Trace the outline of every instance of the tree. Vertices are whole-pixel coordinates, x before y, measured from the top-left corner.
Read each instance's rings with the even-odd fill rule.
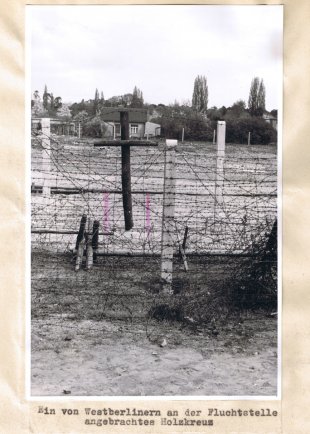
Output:
[[[258,78],[259,77],[254,77],[252,80],[249,94],[248,105],[249,112],[251,116],[262,116],[265,110],[265,97],[266,93],[265,88],[263,81]]]
[[[244,117],[248,117],[249,115],[246,110],[246,105],[245,101],[241,100],[237,100],[232,106],[228,108],[226,113],[224,117],[225,117],[225,121],[227,119],[238,119]]]
[[[278,110],[276,109],[274,109],[270,111],[270,114],[276,118],[277,120],[278,116]]]
[[[265,100],[266,92],[263,80],[261,80],[258,91],[258,97],[257,95],[258,105],[258,109],[257,107],[258,113],[256,113],[260,116],[262,116],[265,111]]]
[[[61,105],[57,110],[57,117],[67,121],[71,119],[71,115],[72,116],[69,108],[67,104],[63,104],[65,105]]]
[[[251,132],[251,143],[256,145],[261,144],[267,144],[271,143],[276,142],[277,138],[277,133],[275,129],[268,123],[263,119],[259,117],[247,117],[249,118],[230,119],[226,121],[226,141],[229,143],[240,143],[246,144],[248,139],[248,133]]]
[[[211,108],[207,110],[207,113],[208,117],[211,121],[215,121],[222,120],[226,117],[227,109],[224,105],[220,108],[218,108],[214,106],[214,107]]]
[[[93,114],[96,115],[98,112],[100,99],[99,96],[99,92],[97,88],[96,87],[95,94],[93,110]]]
[[[73,104],[69,107],[71,111],[73,117],[75,117],[79,112],[86,111],[90,114],[90,109],[85,102],[83,98],[80,103],[75,103]]]
[[[43,108],[39,92],[38,90],[35,90],[33,94],[33,98],[31,101],[32,114],[36,116],[38,116],[41,111],[42,113],[42,108]]]
[[[58,96],[58,97],[55,98],[53,102],[53,107],[56,111],[60,109],[62,106],[62,98]]]
[[[47,88],[46,84],[44,88],[43,99],[43,110],[45,111],[45,115],[47,114],[50,116],[55,116],[57,111],[61,108],[62,104],[62,100],[60,96],[56,97],[54,97],[53,92],[49,93],[47,89]]]
[[[142,108],[144,103],[143,96],[143,94],[141,90],[135,86],[133,92],[132,96],[131,107],[136,108]]]
[[[49,101],[49,97],[50,97],[48,92],[47,90],[47,86],[45,85],[43,96],[43,108],[46,110],[48,110]]]
[[[99,114],[91,119],[86,120],[83,125],[83,133],[85,136],[94,137],[104,137],[104,135],[107,130],[107,126],[105,122],[101,120]]]
[[[208,91],[207,80],[205,76],[200,76],[198,75],[195,79],[194,83],[194,87],[192,99],[192,106],[193,108],[196,112],[205,114],[207,112],[208,102]]]
[[[159,109],[160,115],[156,118],[152,119],[152,122],[159,123],[162,128],[162,133],[166,138],[181,139],[183,127],[184,127],[186,139],[191,140],[211,140],[213,132],[211,129],[210,124],[204,115],[195,111],[189,106],[177,103],[162,107]]]
[[[100,92],[99,107],[99,111],[103,106],[104,108],[104,103],[105,103],[104,99],[104,95],[102,91]]]
[[[130,107],[132,103],[133,95],[130,93],[126,94],[125,93],[122,97],[122,105],[125,107]]]
[[[81,111],[77,114],[74,116],[73,120],[77,122],[79,122],[83,124],[84,123],[88,120],[89,116],[86,110],[83,110]]]

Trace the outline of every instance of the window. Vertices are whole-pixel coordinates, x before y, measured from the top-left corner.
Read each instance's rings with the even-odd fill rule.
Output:
[[[120,135],[121,133],[120,123],[115,123],[115,135]]]
[[[131,124],[130,127],[130,134],[137,134],[138,132],[138,125],[136,124]]]

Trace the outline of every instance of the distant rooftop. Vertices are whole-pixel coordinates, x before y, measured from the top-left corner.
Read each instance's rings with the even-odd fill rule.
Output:
[[[119,122],[120,120],[120,111],[123,109],[120,107],[105,107],[101,109],[101,114],[100,116],[104,121],[109,122]],[[145,123],[147,120],[147,110],[145,109],[134,109],[126,108],[123,110],[128,111],[129,115],[129,122]]]

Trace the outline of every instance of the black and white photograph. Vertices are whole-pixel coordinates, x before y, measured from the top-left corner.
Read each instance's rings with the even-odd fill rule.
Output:
[[[280,397],[281,333],[281,185],[283,53],[283,6],[140,5],[60,6],[26,6],[26,49],[28,98],[29,210],[29,397],[95,397],[201,399],[275,399]]]

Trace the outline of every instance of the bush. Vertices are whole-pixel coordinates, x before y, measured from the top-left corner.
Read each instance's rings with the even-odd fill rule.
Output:
[[[95,137],[99,138],[103,137],[106,130],[106,126],[104,124],[101,120],[99,116],[97,116],[87,121],[83,124],[83,135],[90,137]]]
[[[152,121],[161,123],[161,133],[165,138],[178,139],[180,140],[182,136],[182,130],[184,127],[185,136],[185,140],[212,140],[213,136],[213,130],[209,121],[201,114],[194,111],[191,107],[176,105],[165,107],[162,111],[162,116]]]
[[[251,118],[246,118],[233,120],[233,119],[226,121],[226,142],[246,144],[248,140],[248,133],[251,132],[251,144],[266,144],[278,141],[277,140],[277,133],[275,129],[267,122],[261,118],[253,117]]]

